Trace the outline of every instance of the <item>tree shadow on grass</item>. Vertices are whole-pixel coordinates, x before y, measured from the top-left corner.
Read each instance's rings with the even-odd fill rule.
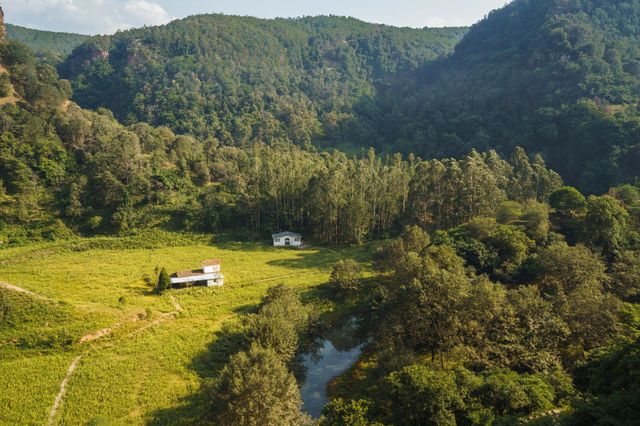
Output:
[[[152,413],[151,418],[146,424],[153,426],[176,425],[216,425],[211,415],[211,409],[212,403],[210,389],[213,381],[228,362],[230,356],[244,349],[246,340],[239,327],[230,323],[223,326],[222,330],[215,333],[215,337],[205,350],[194,357],[187,367],[199,377],[200,381],[199,387],[196,391],[181,399],[178,406],[159,409]]]
[[[333,249],[327,248],[316,249],[312,251],[299,251],[294,258],[286,259],[279,259],[268,261],[266,265],[283,267],[295,269],[317,269],[330,270],[333,265],[339,260],[352,259],[361,262],[369,261],[373,255],[373,246],[369,245],[364,246],[342,247]]]

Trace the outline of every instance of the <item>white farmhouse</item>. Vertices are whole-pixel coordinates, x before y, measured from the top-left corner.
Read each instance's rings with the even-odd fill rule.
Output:
[[[273,243],[274,247],[283,247],[287,246],[298,247],[302,246],[302,238],[300,234],[295,233],[288,231],[277,233],[272,235]]]
[[[202,261],[202,269],[182,271],[177,272],[170,277],[172,286],[180,286],[203,285],[209,287],[224,285],[224,275],[220,272],[221,268],[221,262],[217,259],[211,259]]]

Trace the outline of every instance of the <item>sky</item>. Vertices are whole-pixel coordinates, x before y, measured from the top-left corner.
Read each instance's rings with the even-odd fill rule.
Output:
[[[5,20],[10,23],[44,30],[74,32],[85,34],[110,34],[116,31],[148,25],[161,25],[176,19],[199,13],[219,13],[254,16],[266,18],[323,15],[334,15],[351,16],[370,22],[419,28],[425,27],[458,26],[470,25],[481,19],[490,11],[506,4],[508,0],[280,0],[180,0],[176,1],[162,0],[0,0],[5,13]]]

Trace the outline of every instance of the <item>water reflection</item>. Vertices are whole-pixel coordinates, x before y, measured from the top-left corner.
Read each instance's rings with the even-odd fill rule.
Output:
[[[317,350],[302,356],[302,363],[306,372],[304,383],[301,389],[301,393],[303,401],[303,410],[316,419],[321,415],[322,409],[328,401],[327,394],[327,385],[330,380],[348,370],[358,359],[362,351],[362,344],[358,345],[353,341],[355,328],[355,320],[350,320],[342,327],[330,331],[325,338],[318,342]]]

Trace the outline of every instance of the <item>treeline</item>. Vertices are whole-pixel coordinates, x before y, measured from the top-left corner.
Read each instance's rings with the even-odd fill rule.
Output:
[[[630,424],[637,419],[637,387],[628,377],[638,377],[638,312],[636,303],[640,301],[640,249],[638,211],[640,192],[637,187],[626,186],[612,190],[610,195],[585,198],[573,188],[562,187],[551,194],[551,204],[506,202],[494,213],[446,230],[428,233],[418,226],[406,227],[401,236],[380,251],[378,262],[381,275],[354,296],[361,301],[362,326],[374,342],[367,351],[368,369],[352,374],[363,382],[336,392],[339,398],[325,408],[325,415],[336,424],[367,424],[376,421],[386,424],[515,424],[536,419],[536,424],[589,424],[601,422],[606,415],[613,424]]]
[[[326,147],[373,147],[379,152],[413,153],[424,158],[459,158],[472,150],[485,151],[493,149],[508,156],[517,145],[530,152],[538,152],[572,185],[589,194],[605,192],[609,187],[636,179],[640,136],[640,67],[637,29],[640,25],[640,1],[632,0],[618,2],[545,0],[537,1],[517,0],[494,12],[470,29],[413,30],[376,26],[345,18],[323,17],[294,20],[265,20],[220,16],[197,16],[162,27],[127,31],[108,38],[92,38],[77,49],[60,69],[73,83],[75,100],[85,107],[108,107],[128,125],[135,121],[168,126],[176,132],[216,138],[224,145],[241,146],[254,139],[267,143],[284,139],[303,146],[309,144]]]

